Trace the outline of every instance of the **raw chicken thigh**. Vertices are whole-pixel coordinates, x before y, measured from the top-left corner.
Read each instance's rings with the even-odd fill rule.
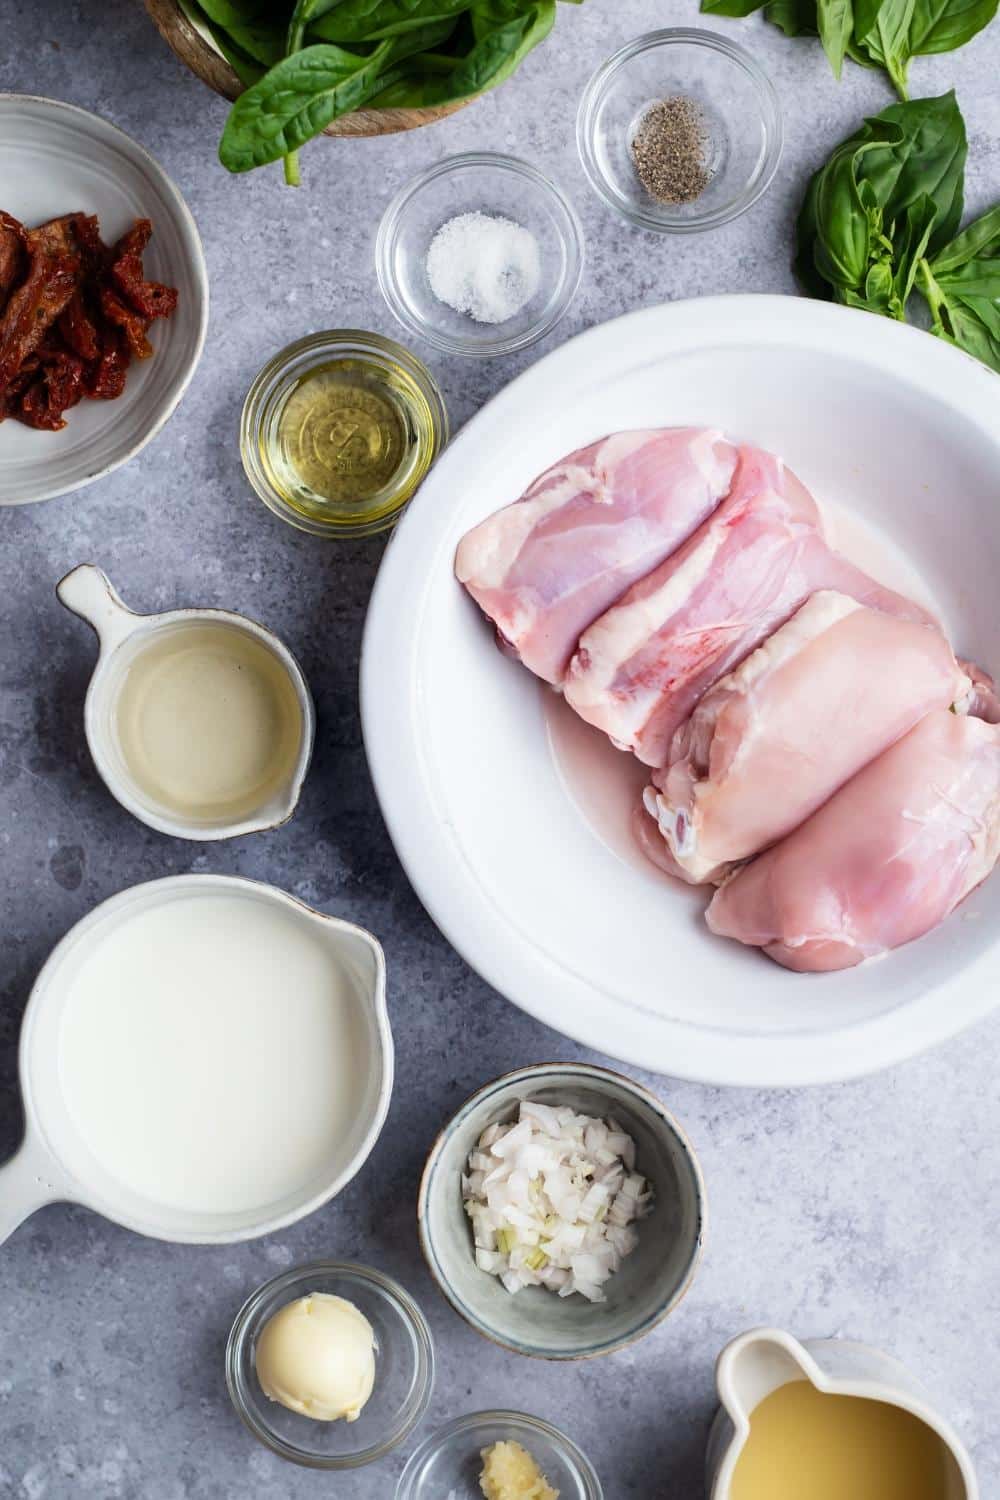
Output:
[[[849,778],[903,735],[931,710],[945,708],[970,695],[971,685],[937,627],[877,612],[838,592],[823,591],[813,595],[782,628],[707,692],[673,738],[668,766],[655,773],[644,797],[646,809],[665,840],[678,873],[694,883],[720,879],[732,864],[750,857],[796,828]]]
[[[1000,850],[1000,729],[982,720],[937,710],[861,771],[791,835],[738,871],[716,893],[705,916],[711,931],[763,949],[780,964],[797,971],[812,972],[842,969],[881,955],[924,934],[940,922],[991,872]]]
[[[776,629],[815,591],[833,587],[871,606],[909,619],[930,620],[929,614],[919,606],[877,583],[826,545],[815,500],[780,458],[759,449],[743,446],[731,493],[710,519],[672,557],[635,586],[584,633],[563,685],[567,701],[584,719],[605,731],[615,743],[655,768],[666,763],[673,735],[705,691]]]
[[[635,582],[660,564],[701,524],[728,491],[737,461],[737,450],[719,431],[693,428],[669,428],[616,433],[573,453],[538,477],[520,500],[489,517],[463,537],[456,554],[455,573],[496,627],[500,638],[531,671],[558,686],[582,632]]]

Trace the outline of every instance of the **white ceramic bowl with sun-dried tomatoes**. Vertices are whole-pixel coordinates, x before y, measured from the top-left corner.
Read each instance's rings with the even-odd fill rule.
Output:
[[[153,357],[131,363],[122,395],[113,400],[84,400],[66,413],[66,426],[58,432],[36,430],[10,418],[0,424],[0,506],[25,504],[77,490],[123,465],[157,434],[177,406],[194,373],[203,348],[208,316],[208,273],[196,224],[178,189],[147,151],[115,126],[91,112],[52,99],[0,94],[0,134],[3,162],[0,178],[0,208],[30,227],[74,211],[98,215],[103,239],[111,244],[139,218],[151,219],[154,234],[143,259],[146,276],[178,289],[178,307],[168,320],[156,320],[149,331]]]

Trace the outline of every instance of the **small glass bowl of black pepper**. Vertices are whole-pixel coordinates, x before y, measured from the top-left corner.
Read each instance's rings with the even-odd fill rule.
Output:
[[[782,123],[777,95],[766,73],[744,48],[715,33],[695,28],[672,28],[645,34],[620,49],[593,75],[582,97],[577,119],[577,140],[582,163],[593,188],[607,204],[640,227],[661,232],[689,233],[720,226],[744,212],[763,194],[775,174],[782,147]]]

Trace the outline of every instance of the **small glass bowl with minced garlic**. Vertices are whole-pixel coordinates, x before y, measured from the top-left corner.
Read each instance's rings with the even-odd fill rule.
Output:
[[[381,532],[394,524],[448,439],[448,420],[443,397],[430,371],[404,347],[389,338],[357,330],[334,330],[310,335],[284,348],[263,367],[250,387],[241,416],[240,446],[244,468],[254,490],[273,512],[300,530],[328,538],[357,538]]]

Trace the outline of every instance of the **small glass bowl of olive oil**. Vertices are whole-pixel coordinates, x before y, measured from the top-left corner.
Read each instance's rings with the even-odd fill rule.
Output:
[[[255,491],[270,509],[295,527],[319,536],[353,538],[375,534],[393,526],[448,438],[448,420],[441,391],[423,363],[392,339],[356,330],[335,330],[311,335],[286,347],[263,367],[248,392],[241,420],[240,445],[245,471]]]

